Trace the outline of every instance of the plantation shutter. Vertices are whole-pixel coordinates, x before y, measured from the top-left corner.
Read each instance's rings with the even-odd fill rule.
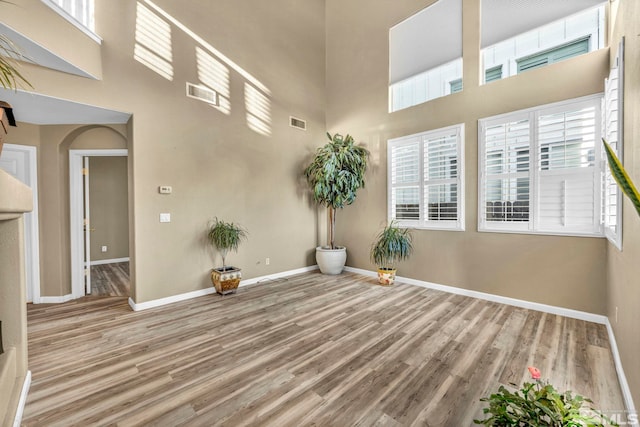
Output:
[[[464,125],[460,124],[445,128],[425,132],[388,141],[388,219],[397,221],[399,225],[408,227],[453,230],[464,230],[464,174],[463,151]]]
[[[599,145],[596,151],[596,137],[601,132],[596,132],[598,112],[594,104],[578,105],[569,110],[540,115],[538,119],[538,148],[537,152],[538,176],[538,194],[537,229],[544,232],[558,232],[589,233],[598,232],[600,220],[599,179],[599,169],[596,164],[601,159]]]
[[[390,145],[389,151],[390,157],[390,166],[389,170],[391,187],[389,207],[390,211],[389,214],[390,218],[400,221],[419,222],[421,209],[420,206],[420,140],[416,137],[406,142]]]
[[[481,228],[488,223],[493,227],[498,227],[502,223],[513,229],[527,229],[529,220],[530,198],[530,120],[527,114],[512,118],[508,122],[488,123],[483,126],[483,145],[481,173],[481,187],[480,208]]]
[[[440,134],[425,136],[423,141],[424,187],[424,208],[423,216],[427,223],[437,221],[440,227],[444,226],[443,222],[451,222],[455,227],[460,220],[459,209],[459,191],[461,184],[459,171],[460,147],[460,132],[458,128],[452,128]]]
[[[620,160],[623,161],[623,150],[621,125],[622,97],[623,66],[622,62],[624,46],[621,41],[614,66],[605,80],[605,91],[602,106],[602,136],[609,144]],[[606,165],[603,169],[603,221],[605,237],[621,251],[622,247],[622,194],[617,185],[606,162],[606,155],[602,152],[603,161]]]

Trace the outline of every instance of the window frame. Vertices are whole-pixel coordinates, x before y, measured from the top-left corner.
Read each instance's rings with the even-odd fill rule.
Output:
[[[77,28],[97,43],[102,44],[102,39],[95,31],[95,21],[94,19],[87,25],[79,20],[63,7],[59,5],[52,0],[41,0],[43,3],[59,15]],[[87,0],[90,5],[93,14],[95,10],[95,4],[94,0]]]
[[[389,222],[394,221],[401,227],[406,228],[451,231],[465,231],[465,166],[464,155],[465,127],[464,123],[454,125],[387,140],[387,218]],[[456,168],[457,176],[446,180],[455,179],[456,189],[456,199],[457,207],[455,220],[430,220],[425,217],[426,208],[425,203],[426,172],[424,161],[425,156],[424,149],[428,140],[451,136],[453,132],[456,137]],[[393,191],[394,187],[393,182],[394,171],[392,167],[393,155],[393,149],[398,146],[418,143],[418,156],[419,168],[418,173],[419,179],[417,183],[419,190],[419,220],[396,220],[393,216]]]
[[[601,106],[602,94],[587,96],[503,114],[478,120],[478,232],[489,232],[585,237],[605,237],[601,217],[603,200],[602,183],[603,160],[598,149],[601,132]],[[561,175],[570,177],[589,172],[577,167],[575,171],[557,171],[549,170],[541,171],[538,156],[540,145],[538,130],[540,116],[572,111],[575,107],[587,106],[595,108],[594,139],[595,160],[593,173],[594,187],[592,231],[551,230],[540,224],[539,208],[540,204],[540,189],[541,175],[551,176]],[[487,168],[484,161],[486,153],[486,128],[493,125],[511,123],[528,117],[529,147],[529,217],[527,221],[501,222],[486,221],[486,203]]]
[[[605,154],[603,154],[602,186],[603,196],[603,206],[602,219],[604,234],[608,241],[620,251],[622,251],[623,233],[623,194],[611,174]],[[615,89],[617,113],[616,132],[617,139],[614,145],[610,145],[622,163],[624,156],[624,37],[618,45],[618,51],[614,61],[614,65],[605,81],[605,90],[602,102],[602,137],[611,143],[608,139],[609,130],[607,126],[609,122],[608,117],[611,111],[607,109],[610,103],[610,81],[613,76],[618,77]],[[615,229],[609,225],[607,214],[611,209],[610,203],[612,198],[610,193],[611,189],[615,189],[615,214],[616,224]]]

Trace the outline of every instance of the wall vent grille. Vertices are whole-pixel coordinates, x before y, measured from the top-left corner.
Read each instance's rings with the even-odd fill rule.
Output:
[[[191,98],[197,99],[215,106],[219,105],[218,104],[218,94],[214,90],[188,82],[186,84],[186,95]]]
[[[307,125],[306,121],[301,119],[290,116],[290,126],[299,129],[307,131]]]

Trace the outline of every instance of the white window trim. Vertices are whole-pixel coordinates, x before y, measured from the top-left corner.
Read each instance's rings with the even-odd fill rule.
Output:
[[[615,59],[616,63],[610,72],[616,71],[618,80],[617,87],[617,106],[618,110],[617,129],[616,154],[620,161],[623,162],[624,154],[624,49],[624,37],[619,44],[617,55]],[[608,241],[620,251],[622,251],[623,230],[623,195],[621,190],[615,183],[617,191],[616,198],[616,232],[612,231],[611,227],[608,227],[605,220],[605,213],[607,206],[608,197],[606,197],[607,189],[605,188],[607,184],[605,173],[610,173],[606,155],[603,155],[603,161],[604,165],[602,170],[603,176],[603,193],[604,191],[603,216],[602,221],[604,229],[604,234]],[[603,119],[603,124],[602,135],[606,137],[607,133],[605,128],[607,119]],[[605,103],[607,98],[607,89],[605,89]],[[602,112],[604,118],[605,114],[606,104]]]
[[[387,141],[387,216],[389,223],[393,220],[401,227],[406,228],[451,231],[465,231],[465,165],[464,156],[465,128],[464,124],[457,124],[447,127],[392,139]],[[431,138],[435,138],[442,136],[450,135],[455,130],[458,140],[457,147],[457,186],[458,190],[457,199],[457,220],[450,220],[430,221],[423,218],[424,214],[424,188],[425,184],[424,175],[424,169],[423,138],[427,136]],[[392,216],[393,209],[392,202],[392,169],[390,165],[393,147],[405,143],[409,143],[414,139],[419,139],[420,147],[419,153],[420,171],[419,189],[420,199],[420,219],[416,221],[404,220],[395,220]]]
[[[41,0],[44,4],[50,8],[89,37],[93,40],[100,45],[102,44],[102,38],[96,34],[93,30],[83,24],[65,10],[50,0]]]
[[[594,223],[594,230],[589,232],[575,231],[543,230],[539,229],[538,220],[538,190],[539,180],[537,159],[538,139],[537,113],[542,112],[546,115],[566,111],[567,107],[582,104],[595,107],[599,118],[601,114],[601,101],[604,94],[596,94],[550,104],[543,105],[490,117],[479,120],[478,129],[478,228],[478,232],[492,232],[522,234],[585,237],[604,237],[604,228],[600,220],[598,225]],[[485,144],[484,132],[487,126],[518,120],[525,117],[529,117],[531,139],[529,153],[531,161],[529,169],[529,189],[530,193],[529,206],[530,217],[528,222],[492,222],[483,220],[486,207],[485,194],[486,175],[484,162]],[[601,127],[601,120],[596,120],[596,127],[595,136],[596,140],[595,149],[596,157],[595,166],[602,172],[602,159],[597,148],[600,141]],[[601,191],[602,183],[598,181],[594,187],[594,191],[598,191],[600,197],[594,197],[594,214],[598,219],[602,210],[602,196]]]

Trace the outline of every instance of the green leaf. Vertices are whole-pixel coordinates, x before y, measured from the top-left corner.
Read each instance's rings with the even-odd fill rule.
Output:
[[[346,205],[352,204],[355,200],[358,189],[364,187],[364,181],[369,153],[364,147],[356,146],[351,135],[343,136],[337,133],[333,135],[327,133],[329,142],[323,146],[318,148],[312,161],[304,170],[304,175],[312,191],[314,201],[331,209],[342,208]],[[333,230],[329,234],[334,235]]]
[[[620,161],[607,142],[603,139],[603,143],[612,175],[623,192],[632,202],[639,216],[640,214],[640,194]]]
[[[0,35],[0,85],[6,89],[16,89],[21,82],[27,86],[32,87],[28,80],[19,72],[17,59],[26,59],[15,44],[10,39],[3,35]]]

